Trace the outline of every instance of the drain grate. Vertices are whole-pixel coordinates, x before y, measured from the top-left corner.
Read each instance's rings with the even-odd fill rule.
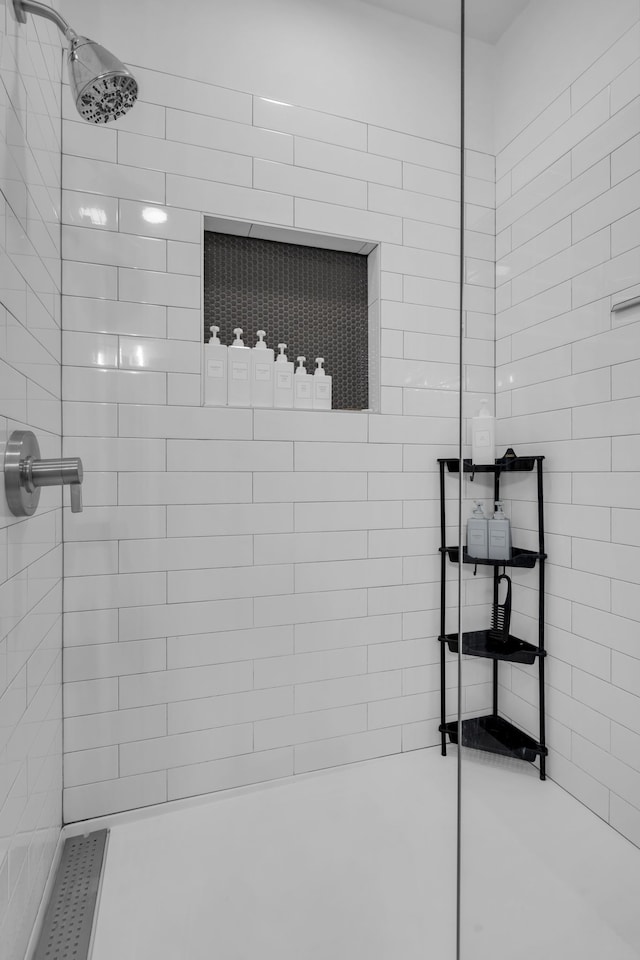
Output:
[[[56,875],[53,888],[33,960],[86,960],[89,951],[93,922],[108,831],[104,829],[82,836],[71,837],[66,840]]]

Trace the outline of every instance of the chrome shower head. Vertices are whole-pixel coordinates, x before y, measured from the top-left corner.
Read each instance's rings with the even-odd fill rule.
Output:
[[[95,123],[106,123],[123,115],[134,105],[138,94],[137,82],[128,69],[112,54],[99,44],[84,37],[78,36],[58,12],[35,0],[13,0],[13,11],[18,22],[25,23],[27,12],[52,21],[64,35],[70,45],[68,57],[69,81],[77,110],[85,120]]]
[[[91,123],[107,123],[125,114],[137,100],[138,88],[136,80],[127,68],[112,54],[99,44],[84,37],[74,36],[71,41],[68,59],[69,80],[76,107],[82,117]]]

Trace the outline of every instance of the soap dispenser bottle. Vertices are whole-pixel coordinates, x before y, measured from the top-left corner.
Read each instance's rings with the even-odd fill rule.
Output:
[[[285,352],[287,348],[287,344],[281,342],[278,346],[279,353],[274,364],[274,407],[288,409],[292,408],[294,404],[294,364],[287,359]]]
[[[477,416],[472,419],[472,462],[476,465],[493,465],[495,461],[495,418],[490,413],[488,399],[481,399],[480,404],[480,410]]]
[[[298,366],[295,371],[294,378],[294,407],[301,409],[312,409],[313,403],[313,375],[308,374],[305,365],[306,357],[300,355],[297,359]]]
[[[274,351],[264,342],[265,330],[257,330],[258,341],[251,353],[251,402],[253,407],[273,407],[274,397],[273,370],[274,362]]]
[[[493,518],[489,520],[488,524],[489,538],[489,559],[511,561],[512,553],[510,522],[503,512],[501,501],[496,501],[496,509]]]
[[[488,520],[483,511],[482,502],[478,500],[472,515],[467,522],[467,553],[469,557],[476,559],[489,559],[488,540]]]
[[[228,404],[232,406],[249,407],[251,402],[251,382],[250,377],[251,355],[251,349],[245,345],[242,339],[242,328],[234,328],[235,339],[228,349]]]
[[[205,405],[223,406],[227,404],[227,387],[228,350],[227,346],[222,344],[218,336],[220,328],[213,324],[210,328],[211,337],[205,348],[205,394],[204,399]]]
[[[324,358],[318,357],[316,360],[316,369],[313,376],[313,409],[330,410],[332,405],[332,380],[331,376],[327,375],[324,369]]]

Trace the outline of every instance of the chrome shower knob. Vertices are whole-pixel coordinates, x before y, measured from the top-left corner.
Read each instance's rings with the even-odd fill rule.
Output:
[[[4,463],[6,500],[12,513],[17,516],[31,516],[37,508],[40,496],[40,487],[70,485],[71,512],[82,512],[81,485],[83,481],[83,470],[82,461],[78,458],[41,460],[38,441],[32,431],[13,431],[7,444]]]

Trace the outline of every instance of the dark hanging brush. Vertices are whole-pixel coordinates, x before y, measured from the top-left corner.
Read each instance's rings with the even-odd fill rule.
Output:
[[[511,611],[511,580],[508,575],[503,574],[498,577],[496,587],[495,602],[493,603],[492,612],[491,626],[489,630],[489,638],[499,642],[506,643],[508,639],[509,634]],[[500,584],[504,580],[507,584],[507,593],[503,604],[498,603],[498,595]]]

